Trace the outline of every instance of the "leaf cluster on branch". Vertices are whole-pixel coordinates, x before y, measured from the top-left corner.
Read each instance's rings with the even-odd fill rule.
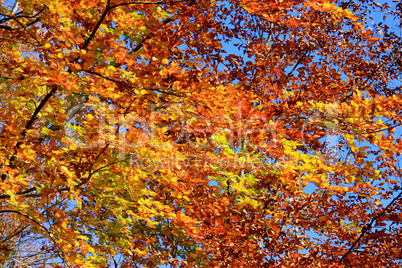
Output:
[[[142,1],[120,0],[19,0],[15,2],[0,0],[0,267],[164,267],[352,267],[400,267],[402,260],[402,198],[400,161],[402,112],[401,75],[401,3],[380,4],[370,0],[332,1],[202,0]],[[393,21],[385,23],[372,18],[374,12]]]

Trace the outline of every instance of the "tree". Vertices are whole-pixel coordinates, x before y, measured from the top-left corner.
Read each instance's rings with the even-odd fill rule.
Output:
[[[71,267],[155,267],[165,264],[184,267],[247,266],[326,267],[398,266],[402,259],[400,228],[402,218],[399,159],[402,143],[397,134],[401,124],[400,63],[401,41],[399,33],[388,24],[371,19],[371,13],[379,12],[401,26],[401,4],[381,4],[371,1],[353,1],[336,3],[332,1],[204,1],[52,0],[21,0],[16,4],[2,1],[0,8],[0,73],[1,92],[0,159],[1,171],[0,215],[5,220],[16,217],[15,224],[2,229],[1,254],[4,264],[10,264],[19,249],[8,244],[16,232],[21,240],[35,237],[36,253],[45,250],[47,255],[38,262],[24,265],[47,265]]]

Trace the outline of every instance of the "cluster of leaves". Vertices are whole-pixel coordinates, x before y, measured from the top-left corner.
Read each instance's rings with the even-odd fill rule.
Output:
[[[178,0],[166,1],[96,0],[19,0],[13,4],[0,0],[0,240],[0,261],[2,265],[74,267],[156,267],[162,265],[186,267],[278,267],[328,267],[397,266],[402,260],[401,222],[402,218],[401,170],[398,165],[402,143],[395,131],[401,124],[402,94],[397,82],[401,77],[401,39],[389,24],[371,22],[371,13],[379,12],[401,27],[402,4],[379,4],[369,0],[355,0],[337,3],[325,0],[311,1]]]

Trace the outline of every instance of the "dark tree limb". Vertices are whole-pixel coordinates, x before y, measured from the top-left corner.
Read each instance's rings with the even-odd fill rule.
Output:
[[[55,85],[54,85],[51,90],[42,100],[38,106],[35,110],[30,119],[26,124],[21,134],[23,138],[26,136],[26,132],[31,128],[34,122],[37,118],[37,116],[41,111],[49,100],[56,92],[59,86]],[[14,163],[15,157],[15,153],[14,153],[9,160],[10,166],[13,161]],[[3,173],[1,176],[1,180],[5,182],[7,175]],[[23,142],[19,141],[16,145],[15,148],[18,150]]]
[[[90,35],[86,41],[85,39],[85,42],[81,49],[82,49],[86,50],[88,47],[90,43],[94,37],[97,31],[101,25],[104,21],[109,11],[111,10],[110,5],[111,0],[108,0],[107,3],[106,7],[104,11],[101,16],[101,17],[96,25],[92,31]]]

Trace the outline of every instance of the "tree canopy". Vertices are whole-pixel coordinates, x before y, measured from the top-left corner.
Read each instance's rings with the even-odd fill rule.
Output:
[[[322,0],[231,0],[225,1],[203,0],[142,1],[120,0],[0,0],[0,266],[108,267],[291,267],[396,267],[402,263],[402,180],[399,162],[402,145],[400,134],[402,98],[401,91],[401,34],[402,2],[378,3],[371,0],[332,1]]]

